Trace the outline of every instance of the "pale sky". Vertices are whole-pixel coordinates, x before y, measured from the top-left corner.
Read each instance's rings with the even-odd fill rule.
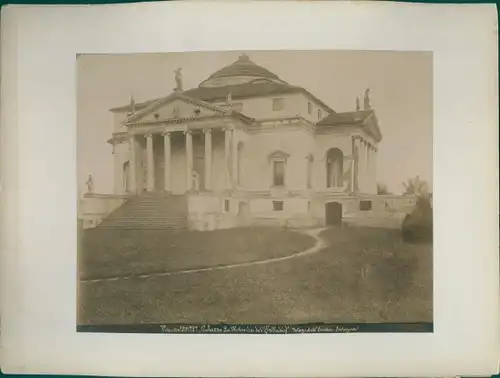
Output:
[[[361,103],[366,88],[370,88],[371,103],[376,112],[383,138],[379,146],[377,165],[377,182],[386,184],[392,192],[398,193],[402,191],[402,182],[417,175],[432,184],[432,104],[432,52],[312,51],[245,51],[255,63],[268,69],[290,84],[303,87],[319,98],[337,112],[355,110],[356,96],[360,97]],[[197,86],[212,73],[237,59],[241,52],[209,52],[119,55],[81,55],[78,59],[78,118],[77,142],[78,146],[78,180],[80,188],[84,189],[87,176],[90,172],[94,179],[95,193],[113,193],[112,147],[105,142],[112,136],[113,116],[109,108],[129,104],[131,95],[139,102],[169,95],[175,86],[174,69],[182,67],[184,88],[189,89]]]

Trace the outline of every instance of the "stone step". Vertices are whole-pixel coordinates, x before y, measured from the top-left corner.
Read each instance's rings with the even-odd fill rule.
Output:
[[[186,228],[188,215],[187,208],[187,199],[183,196],[174,196],[158,193],[145,193],[132,198],[114,212],[98,226],[104,228],[127,229],[179,229]]]
[[[112,224],[102,224],[98,227],[109,229],[132,230],[140,229],[141,230],[146,229],[153,230],[157,229],[158,230],[180,230],[188,228],[183,225],[166,225],[144,224],[132,224],[128,225]]]

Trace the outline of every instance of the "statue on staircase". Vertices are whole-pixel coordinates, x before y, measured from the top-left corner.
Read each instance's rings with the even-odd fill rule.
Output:
[[[192,170],[192,188],[194,191],[194,192],[198,193],[200,189],[200,178],[199,174],[196,170]]]
[[[93,178],[91,174],[90,173],[86,182],[87,188],[87,193],[93,193],[94,191],[94,183]]]

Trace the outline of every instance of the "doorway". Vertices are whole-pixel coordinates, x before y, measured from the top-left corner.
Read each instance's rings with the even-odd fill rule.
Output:
[[[336,202],[325,203],[326,217],[326,225],[341,225],[342,223],[342,204]]]

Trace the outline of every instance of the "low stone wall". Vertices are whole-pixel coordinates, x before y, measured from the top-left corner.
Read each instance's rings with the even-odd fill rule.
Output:
[[[396,229],[400,229],[404,220],[406,213],[398,212],[361,212],[363,213],[346,214],[343,219],[343,223],[347,225],[362,227],[374,227]]]
[[[205,213],[190,213],[188,216],[188,225],[189,229],[199,231],[210,231],[218,229],[226,229],[235,227],[239,226],[237,219],[233,216],[229,214]]]
[[[82,227],[85,229],[96,227],[104,219],[115,210],[125,203],[129,197],[122,195],[96,194],[86,194],[80,199],[78,208],[79,218],[82,222]]]

